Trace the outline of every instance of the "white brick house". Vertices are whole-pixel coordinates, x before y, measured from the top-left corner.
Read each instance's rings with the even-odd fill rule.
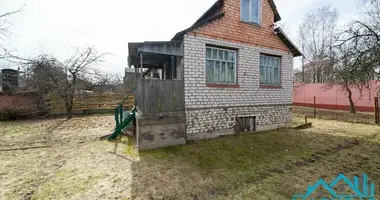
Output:
[[[240,116],[256,116],[256,131],[260,131],[274,129],[290,125],[291,119],[292,97],[292,91],[293,55],[280,51],[219,40],[193,36],[184,36],[184,64],[185,98],[187,134],[189,138],[212,137],[221,133],[233,133],[233,128],[236,124],[236,118]],[[237,83],[239,87],[226,88],[220,87],[208,87],[206,79],[206,49],[207,45],[217,45],[221,47],[231,47],[236,49],[237,60],[236,58]],[[276,55],[281,56],[280,78],[281,88],[260,88],[260,54]]]
[[[166,42],[129,43],[129,65],[139,66],[143,68],[154,68],[162,70],[162,79],[177,80],[183,80],[183,109],[185,122],[185,140],[195,140],[214,137],[241,131],[262,131],[291,126],[293,74],[293,57],[303,55],[299,51],[280,28],[275,28],[274,23],[281,19],[273,0],[218,0],[210,9],[189,28],[176,34],[173,40]]]

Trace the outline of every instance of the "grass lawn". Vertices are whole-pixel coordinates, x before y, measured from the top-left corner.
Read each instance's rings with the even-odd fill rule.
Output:
[[[0,123],[0,135],[3,149],[46,140],[48,144],[53,144],[51,148],[0,152],[0,159],[6,162],[0,162],[0,199],[116,199],[233,199],[290,199],[293,194],[305,193],[308,184],[312,184],[322,177],[329,182],[341,172],[348,176],[359,175],[365,171],[375,184],[378,194],[380,181],[380,127],[376,126],[315,119],[309,119],[313,124],[313,128],[305,130],[281,130],[262,133],[241,134],[223,137],[212,140],[196,142],[187,145],[137,153],[125,140],[118,143],[117,154],[113,154],[114,144],[103,141],[97,141],[97,137],[112,129],[112,117],[95,117],[77,118],[67,122],[57,120],[48,120],[41,122],[22,122]],[[295,124],[299,124],[302,119],[295,118]]]

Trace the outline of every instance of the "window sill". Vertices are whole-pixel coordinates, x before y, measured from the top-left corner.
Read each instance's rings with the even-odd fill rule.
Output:
[[[207,87],[223,88],[239,88],[240,86],[236,84],[221,84],[207,83],[206,86]]]
[[[278,85],[260,85],[260,88],[267,89],[282,89],[282,86]]]
[[[261,25],[257,23],[245,21],[241,20],[242,23],[244,23],[255,26],[259,28],[261,28]]]

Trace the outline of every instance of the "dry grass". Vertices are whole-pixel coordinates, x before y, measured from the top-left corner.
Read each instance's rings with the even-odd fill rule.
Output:
[[[357,114],[352,114],[348,111],[334,110],[320,109],[316,109],[316,117],[319,119],[332,120],[336,120],[346,122],[358,123],[371,124],[375,124],[375,117],[374,113],[361,112],[355,113]],[[296,115],[301,116],[314,117],[314,109],[310,107],[305,107],[293,106],[293,113]]]
[[[124,141],[119,142],[118,154],[112,154],[114,144],[96,140],[96,138],[112,129],[112,117],[90,117],[75,119],[66,123],[61,120],[51,120],[36,122],[24,122],[0,123],[0,135],[3,144],[15,146],[45,140],[54,145],[54,148],[9,152],[0,152],[0,159],[6,162],[0,162],[0,199],[116,199],[276,199],[290,199],[293,194],[305,192],[307,185],[313,183],[321,177],[331,180],[341,171],[350,176],[367,172],[379,191],[380,175],[380,127],[368,125],[312,119],[313,128],[301,131],[285,130],[254,134],[241,134],[194,143],[184,146],[174,147],[138,153]],[[296,124],[304,119],[296,119]]]

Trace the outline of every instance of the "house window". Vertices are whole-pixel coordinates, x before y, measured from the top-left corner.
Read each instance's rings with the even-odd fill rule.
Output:
[[[260,54],[260,84],[263,85],[280,85],[280,74],[281,58],[277,56],[273,56],[262,54]]]
[[[212,47],[206,46],[206,83],[229,84],[237,84],[236,77],[236,56],[237,52],[235,50],[231,50]]]
[[[261,0],[241,0],[241,20],[246,22],[257,23],[255,24],[260,24],[260,14]]]

